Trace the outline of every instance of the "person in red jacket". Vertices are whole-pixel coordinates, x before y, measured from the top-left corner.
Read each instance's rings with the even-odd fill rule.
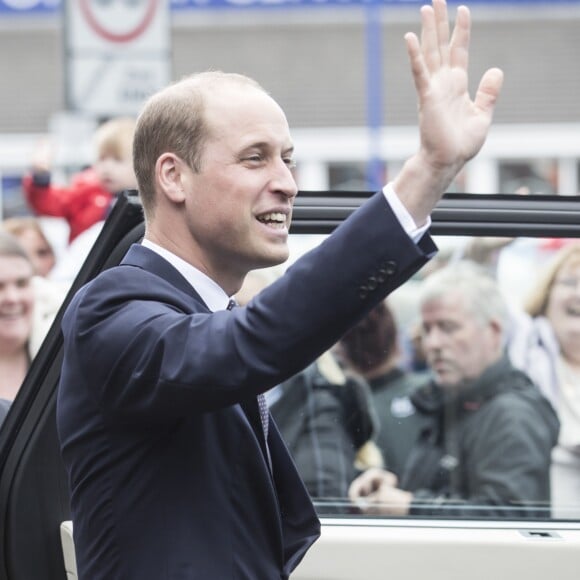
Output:
[[[70,227],[69,243],[90,227],[105,218],[117,194],[124,190],[136,188],[136,181],[132,165],[132,145],[135,122],[133,118],[119,117],[106,122],[99,127],[95,134],[96,158],[94,165],[73,176],[68,186],[51,185],[51,176],[49,164],[40,155],[33,165],[31,172],[23,178],[23,189],[27,202],[36,214],[64,218]]]

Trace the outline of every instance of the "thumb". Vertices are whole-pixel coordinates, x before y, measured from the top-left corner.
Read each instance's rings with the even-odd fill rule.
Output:
[[[487,114],[491,115],[503,84],[504,75],[502,70],[498,68],[491,68],[485,72],[481,80],[476,94],[474,103],[476,107]]]

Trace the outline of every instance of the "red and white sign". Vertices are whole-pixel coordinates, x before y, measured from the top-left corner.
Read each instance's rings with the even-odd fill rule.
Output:
[[[147,31],[153,22],[157,10],[160,6],[160,2],[156,0],[79,0],[81,13],[89,26],[97,35],[110,42],[123,43],[134,41]]]
[[[67,94],[70,108],[75,111],[103,116],[126,114],[136,114],[144,100],[153,92],[166,85],[170,80],[170,29],[169,0],[66,0],[65,9],[67,56]]]

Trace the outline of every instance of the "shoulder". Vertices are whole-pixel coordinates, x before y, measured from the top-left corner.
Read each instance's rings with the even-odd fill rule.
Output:
[[[488,417],[489,422],[497,426],[501,424],[509,425],[516,430],[524,430],[538,432],[544,428],[551,432],[558,430],[558,420],[555,412],[550,403],[524,372],[514,370],[507,374],[505,379],[506,383],[505,388],[499,392],[486,403],[480,412]]]
[[[78,291],[67,308],[63,322],[63,328],[67,328],[74,324],[77,328],[90,327],[97,322],[117,325],[134,324],[139,320],[150,319],[165,314],[189,314],[194,312],[207,310],[201,301],[196,299],[193,289],[191,295],[178,288],[164,277],[135,265],[123,264],[104,271]]]

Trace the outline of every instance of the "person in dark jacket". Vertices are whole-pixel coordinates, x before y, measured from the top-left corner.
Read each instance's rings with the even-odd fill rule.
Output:
[[[370,387],[374,409],[378,417],[379,429],[376,438],[376,443],[381,452],[385,467],[396,475],[400,475],[409,453],[427,419],[417,411],[411,400],[411,395],[428,380],[423,374],[405,370],[402,366],[398,327],[392,312],[386,301],[382,301],[372,310],[339,341],[337,350],[339,359],[347,368],[363,377]]]
[[[424,283],[420,300],[424,349],[434,378],[430,383],[413,394],[412,403],[429,421],[412,450],[399,479],[389,471],[367,470],[351,486],[348,495],[366,511],[392,515],[430,515],[458,517],[549,517],[550,493],[549,472],[551,451],[557,441],[559,424],[555,411],[526,374],[513,367],[504,352],[504,330],[508,315],[504,301],[494,280],[478,266],[468,261],[445,268],[431,275]]]
[[[333,507],[329,504],[336,501],[340,509],[348,493],[348,487],[359,472],[358,461],[364,461],[376,466],[382,465],[380,453],[372,440],[378,425],[368,386],[365,382],[347,374],[341,369],[331,353],[327,352],[307,368],[268,393],[271,399],[270,410],[311,497],[327,502],[323,510],[327,512]]]
[[[344,511],[349,485],[362,470],[369,467],[383,465],[381,453],[374,441],[378,425],[372,402],[368,384],[361,378],[343,370],[331,351],[326,351],[314,363],[266,393],[267,404],[310,496],[316,500],[316,508],[322,515]],[[271,269],[249,271],[240,290],[236,295],[236,304],[243,306],[278,278],[280,274],[277,270]]]
[[[248,271],[284,263],[289,253],[287,241],[297,186],[292,173],[293,143],[285,113],[256,81],[241,75],[211,71],[187,77],[150,97],[139,116],[134,139],[134,164],[147,228],[142,243],[132,245],[119,266],[105,270],[75,294],[62,317],[63,357],[56,412],[62,457],[68,476],[78,578],[96,580],[226,579],[231,580],[287,580],[320,533],[320,524],[309,497],[265,404],[264,393],[305,368],[334,344],[359,319],[425,264],[436,248],[428,234],[429,215],[460,169],[483,145],[504,74],[496,68],[485,72],[472,102],[466,70],[470,28],[469,9],[459,6],[453,34],[449,28],[445,1],[421,8],[422,40],[412,33],[405,36],[418,95],[420,146],[395,179],[347,218],[323,243],[295,262],[282,277],[243,307],[235,307],[230,298],[238,292]]]

